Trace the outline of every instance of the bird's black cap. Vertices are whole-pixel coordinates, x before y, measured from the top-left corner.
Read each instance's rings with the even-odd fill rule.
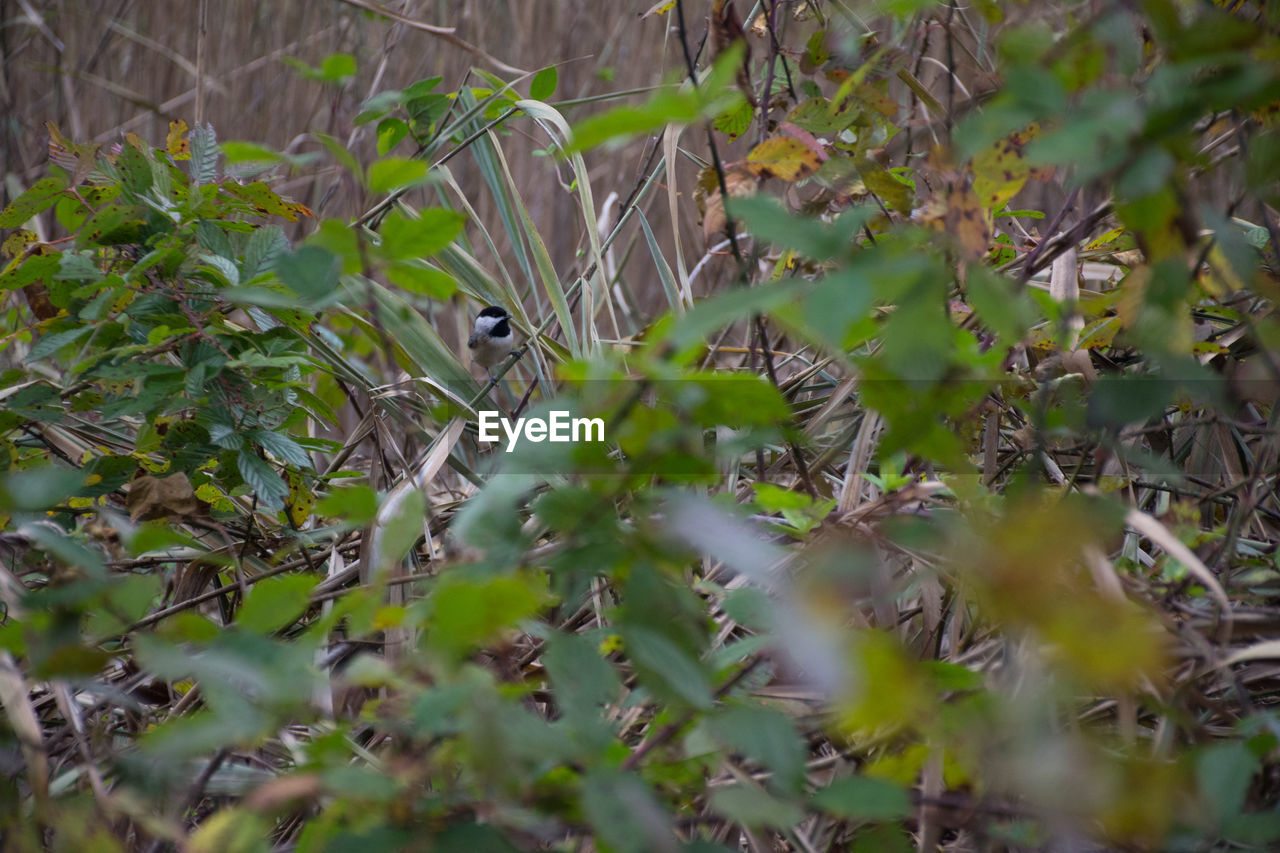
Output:
[[[489,306],[479,311],[479,316],[484,317],[506,318],[510,316],[506,310],[497,306]]]

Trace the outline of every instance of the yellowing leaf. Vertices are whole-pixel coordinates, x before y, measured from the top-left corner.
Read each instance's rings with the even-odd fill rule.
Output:
[[[914,192],[911,187],[899,180],[891,173],[871,160],[859,165],[859,172],[867,189],[881,199],[888,207],[901,213],[908,213],[912,208]]]
[[[988,211],[983,208],[974,190],[965,185],[952,189],[947,198],[947,210],[945,218],[946,230],[955,237],[966,259],[975,260],[984,255],[989,246],[991,231]]]
[[[793,138],[778,137],[766,140],[755,147],[747,157],[746,168],[759,177],[777,177],[789,183],[811,175],[821,165],[818,155],[806,145]]]
[[[1021,190],[1028,178],[1030,170],[1020,149],[1007,139],[1002,139],[975,155],[972,162],[974,192],[982,204],[989,209],[1000,209]]]
[[[9,257],[16,258],[23,254],[28,246],[36,242],[37,236],[31,231],[19,229],[8,236],[0,247],[0,252]]]
[[[316,501],[315,493],[308,487],[301,474],[292,471],[288,472],[289,492],[286,502],[286,506],[291,522],[296,526],[301,526],[310,516]]]
[[[660,14],[664,14],[672,9],[676,4],[676,0],[660,0],[646,11],[639,17],[644,18]]]
[[[1123,326],[1121,318],[1113,315],[1101,318],[1089,324],[1082,330],[1077,349],[1093,349],[1110,346],[1116,334]]]
[[[187,137],[188,126],[184,120],[177,119],[169,122],[169,129],[166,141],[166,149],[174,160],[185,160],[190,159],[190,143]]]

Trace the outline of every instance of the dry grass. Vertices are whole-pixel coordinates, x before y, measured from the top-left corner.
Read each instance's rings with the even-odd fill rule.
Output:
[[[47,161],[45,121],[56,122],[72,139],[114,142],[130,131],[154,143],[162,140],[170,119],[196,120],[198,59],[204,64],[203,119],[211,123],[222,140],[250,140],[293,152],[321,150],[311,133],[318,130],[344,141],[363,164],[374,159],[373,125],[356,128],[351,123],[366,97],[436,75],[444,77],[440,92],[485,83],[470,70],[493,65],[434,35],[370,15],[340,0],[229,0],[209,3],[203,58],[199,54],[198,4],[107,0],[0,2],[5,124],[0,140],[0,170],[6,177],[4,204],[41,175]],[[525,71],[557,64],[560,80],[555,100],[581,99],[650,86],[681,65],[663,36],[664,18],[639,18],[651,4],[643,0],[622,3],[572,0],[545,3],[469,0],[458,2],[393,2],[385,7],[422,23],[455,27],[459,38]],[[571,270],[584,241],[574,198],[556,184],[556,173],[535,152],[547,143],[531,122],[521,122],[514,133],[526,135],[505,147],[511,170],[558,269]],[[370,205],[327,157],[314,167],[287,178],[282,190],[327,217],[352,220]],[[598,204],[614,191],[625,198],[643,177],[648,141],[641,139],[620,150],[587,156]],[[316,66],[335,51],[355,55],[360,71],[353,82],[341,90],[302,78],[281,60],[288,55]],[[496,208],[471,158],[461,157],[449,164],[485,232],[501,234]],[[635,266],[636,289],[661,301],[661,291],[651,263]],[[648,219],[666,246],[671,232],[664,201],[657,195]],[[583,113],[567,108],[569,120]],[[698,233],[691,220],[681,227]]]

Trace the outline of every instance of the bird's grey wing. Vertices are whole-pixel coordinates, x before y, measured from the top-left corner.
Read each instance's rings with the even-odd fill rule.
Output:
[[[481,341],[481,337],[479,333],[474,332],[469,336],[467,344],[468,348],[474,349]]]

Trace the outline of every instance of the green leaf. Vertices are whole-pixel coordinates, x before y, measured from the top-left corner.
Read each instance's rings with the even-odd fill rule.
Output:
[[[302,215],[311,215],[303,205],[284,200],[262,181],[254,181],[243,185],[233,181],[219,183],[219,190],[247,204],[255,214],[262,216],[279,216],[291,222],[297,222]]]
[[[316,306],[324,304],[335,296],[340,271],[338,258],[326,249],[307,244],[295,252],[280,254],[275,261],[275,270],[281,281],[297,294]]]
[[[708,719],[710,727],[717,738],[733,751],[753,759],[774,773],[767,783],[774,792],[782,794],[798,794],[803,784],[805,773],[804,767],[807,751],[792,722],[785,714],[761,707],[741,707],[730,708]]]
[[[1201,796],[1209,806],[1214,817],[1221,821],[1235,816],[1243,812],[1247,794],[1253,778],[1260,768],[1258,758],[1239,740],[1205,747],[1201,752],[1196,762],[1196,777]]]
[[[815,260],[827,260],[847,250],[854,235],[874,212],[869,208],[854,208],[844,213],[830,225],[813,218],[804,217],[788,212],[778,199],[765,195],[730,198],[728,209],[729,214],[743,223],[754,235],[779,247],[793,250],[806,257]]]
[[[364,261],[360,235],[345,222],[337,219],[325,219],[319,226],[306,240],[306,244],[325,249],[338,256],[341,262],[341,273],[346,274],[358,273],[363,269]]]
[[[975,264],[969,267],[966,285],[969,302],[982,320],[998,337],[1003,346],[1012,346],[1020,342],[1036,318],[1036,309],[1030,299],[1009,280],[981,265]]]
[[[735,139],[749,129],[755,116],[755,108],[744,98],[736,107],[720,115],[714,122],[715,129],[726,134],[730,140]]]
[[[377,152],[380,157],[384,156],[400,142],[408,134],[410,129],[408,124],[399,118],[390,117],[380,121],[377,127]]]
[[[271,164],[286,162],[285,155],[269,147],[257,143],[242,141],[228,141],[220,144],[220,148],[228,164],[256,163]]]
[[[837,780],[817,792],[812,800],[814,806],[828,813],[845,819],[875,821],[899,820],[910,815],[912,807],[910,799],[906,790],[893,782],[872,777],[857,776]]]
[[[774,308],[795,301],[803,286],[794,280],[788,280],[764,286],[753,288],[736,288],[709,298],[698,303],[673,324],[666,336],[679,351],[696,344],[702,344],[707,336],[728,325],[758,313],[767,313]]]
[[[758,787],[747,785],[736,785],[731,787],[719,788],[712,791],[708,802],[713,810],[734,822],[749,827],[768,827],[780,830],[789,829],[802,821],[805,816],[803,810],[795,804],[773,797]]]
[[[731,86],[742,60],[742,47],[736,43],[718,56],[711,72],[697,87],[663,87],[642,105],[618,107],[594,116],[574,125],[571,139],[567,147],[569,151],[582,151],[609,141],[655,131],[669,124],[690,124],[702,118],[710,118],[735,109],[744,96]]]
[[[325,57],[320,67],[321,79],[328,82],[340,82],[346,78],[355,76],[357,72],[357,65],[355,57],[348,53],[335,53]]]
[[[248,449],[241,449],[237,457],[238,469],[246,484],[256,493],[261,504],[267,509],[273,511],[280,509],[289,492],[287,484],[269,464]]]
[[[145,209],[121,200],[112,200],[103,205],[80,229],[76,234],[76,245],[82,248],[86,247],[107,246],[137,242],[143,231]]]
[[[56,525],[38,524],[28,524],[21,527],[20,532],[32,541],[33,545],[66,565],[77,566],[86,570],[94,577],[100,578],[105,576],[106,569],[100,555],[64,533]]]
[[[384,116],[388,112],[401,104],[404,94],[402,90],[388,90],[372,95],[361,104],[360,111],[352,122],[357,127]]]
[[[422,211],[417,219],[410,218],[395,210],[388,214],[381,227],[382,241],[381,251],[387,258],[397,259],[426,257],[438,252],[456,239],[467,220],[463,214],[442,208],[430,208]]]
[[[55,176],[40,179],[0,212],[0,228],[16,228],[22,225],[35,215],[54,205],[62,197],[67,185],[65,178]]]
[[[236,624],[249,631],[264,634],[269,634],[293,623],[308,608],[310,592],[319,579],[312,575],[279,575],[261,580],[252,586],[246,599],[237,616]]]
[[[1117,428],[1135,422],[1141,422],[1162,412],[1173,401],[1175,388],[1173,383],[1162,378],[1123,375],[1119,376],[1103,376],[1090,392],[1087,408],[1087,421],[1091,426]]]
[[[712,686],[710,677],[702,663],[688,654],[673,640],[651,628],[631,625],[623,630],[627,654],[649,680],[665,687],[665,691],[684,700],[696,708],[706,710],[712,706]]]
[[[375,193],[386,193],[422,184],[428,180],[428,165],[425,161],[403,158],[385,158],[376,161],[369,166],[367,180],[369,188]]]
[[[280,227],[275,224],[255,229],[250,235],[245,245],[242,267],[242,280],[248,280],[272,268],[280,256],[288,250],[288,241]]]
[[[253,430],[246,436],[282,462],[304,469],[312,469],[312,464],[309,455],[297,442],[285,434],[266,430]]]
[[[144,193],[151,187],[154,177],[150,163],[145,153],[130,142],[126,142],[116,160],[116,164],[121,174],[122,182],[128,191],[136,196]]]
[[[24,360],[25,363],[30,363],[47,357],[93,332],[95,326],[85,325],[57,332],[42,334],[37,342],[31,349]]]
[[[426,295],[439,300],[447,299],[459,289],[455,279],[446,273],[431,267],[422,262],[407,261],[393,263],[384,270],[384,274],[391,283],[404,290],[414,293]]]
[[[197,185],[212,183],[217,179],[217,160],[219,153],[215,133],[211,125],[205,124],[196,126],[190,133],[191,157],[189,168],[193,183]]]
[[[458,661],[485,643],[495,639],[538,611],[546,599],[545,578],[531,574],[495,578],[481,582],[449,578],[442,580],[433,593],[433,607],[429,623],[428,646],[443,655],[446,660]]]
[[[75,469],[45,466],[0,474],[0,510],[11,511],[39,511],[54,507],[76,492],[85,481],[85,473]]]
[[[616,700],[622,684],[614,667],[600,655],[594,643],[580,635],[557,632],[547,639],[543,660],[557,690],[557,702],[564,714],[595,715],[602,704]]]
[[[669,816],[652,791],[638,775],[607,769],[591,771],[582,781],[581,803],[584,814],[602,842],[620,853],[648,853],[652,851],[673,849],[676,843]]]
[[[315,510],[316,515],[324,517],[337,517],[354,526],[362,526],[373,520],[377,513],[378,501],[375,491],[367,486],[355,486],[346,488],[335,489],[316,503]]]
[[[555,92],[558,82],[558,72],[555,66],[550,66],[539,71],[534,77],[530,85],[529,96],[532,100],[547,101]]]

